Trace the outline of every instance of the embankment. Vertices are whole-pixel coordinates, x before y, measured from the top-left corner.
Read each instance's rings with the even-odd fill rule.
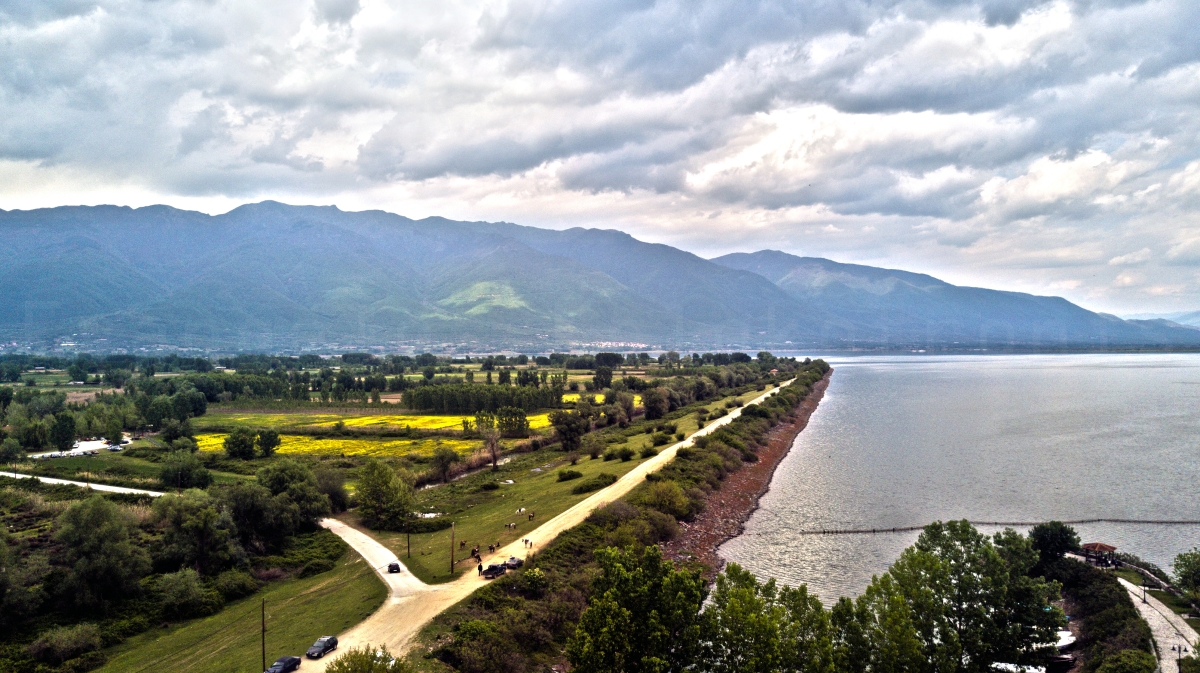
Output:
[[[760,499],[768,490],[775,470],[790,450],[795,439],[806,426],[813,412],[817,409],[833,373],[832,368],[818,381],[797,408],[792,419],[778,425],[769,432],[765,446],[757,451],[758,461],[751,463],[745,463],[742,468],[729,474],[721,484],[721,488],[708,498],[705,508],[692,522],[682,524],[682,535],[663,545],[665,556],[679,560],[697,560],[707,565],[715,574],[724,564],[717,553],[718,546],[742,533],[745,523],[758,506]]]

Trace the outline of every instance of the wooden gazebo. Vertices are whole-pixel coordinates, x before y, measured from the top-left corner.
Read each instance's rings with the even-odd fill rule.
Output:
[[[1117,547],[1105,543],[1097,542],[1089,542],[1082,545],[1085,558],[1089,560],[1098,560],[1107,563],[1112,561]]]

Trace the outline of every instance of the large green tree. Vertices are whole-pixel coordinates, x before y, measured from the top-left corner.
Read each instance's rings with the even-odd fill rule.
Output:
[[[805,586],[797,588],[778,587],[773,579],[761,584],[753,575],[736,564],[730,564],[716,580],[711,599],[703,613],[702,650],[699,668],[710,673],[773,673],[778,672],[833,673],[833,654],[829,617],[815,596],[809,595]]]
[[[567,646],[568,659],[579,673],[604,673],[615,671],[630,673],[668,673],[688,670],[696,664],[702,631],[700,610],[705,598],[704,583],[698,572],[678,571],[671,562],[664,559],[657,546],[623,550],[608,548],[597,550],[596,557],[602,571],[594,582],[592,598]]]
[[[189,567],[204,575],[213,575],[229,566],[243,554],[235,536],[236,530],[229,513],[219,510],[216,502],[206,492],[193,489],[178,495],[164,495],[153,504],[156,521],[163,530],[161,541],[160,559],[164,565],[180,568]]]
[[[1059,521],[1050,521],[1034,526],[1029,533],[1029,537],[1035,550],[1039,553],[1041,563],[1047,564],[1062,558],[1068,553],[1080,550],[1080,538],[1072,527]]]
[[[76,435],[76,422],[74,414],[67,411],[63,411],[56,414],[50,427],[49,434],[50,443],[59,451],[69,451],[73,446]]]
[[[254,458],[255,452],[255,442],[256,436],[254,432],[246,428],[235,428],[223,441],[224,451],[229,458],[247,460]]]
[[[116,505],[99,495],[94,495],[67,508],[60,517],[55,539],[64,546],[62,562],[70,570],[59,592],[65,601],[86,609],[106,610],[112,603],[139,594],[138,580],[150,569],[147,556],[130,541],[132,523],[129,516]]]
[[[364,523],[371,528],[401,530],[415,508],[415,503],[411,482],[387,465],[375,458],[370,458],[359,470],[359,481],[356,493],[359,504],[359,512]]]
[[[551,411],[547,419],[553,427],[564,451],[575,451],[579,450],[583,436],[591,429],[591,421],[589,416],[576,412],[560,410]]]

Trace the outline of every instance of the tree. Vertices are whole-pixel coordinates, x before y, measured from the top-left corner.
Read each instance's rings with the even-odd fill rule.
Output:
[[[223,444],[226,455],[232,459],[237,459],[248,460],[254,458],[255,452],[255,433],[248,429],[239,427],[234,429],[224,440]]]
[[[1004,549],[999,548],[966,521],[935,522],[924,528],[915,545],[905,550],[885,575],[891,587],[882,594],[897,593],[911,609],[911,620],[921,642],[922,653],[930,671],[987,671],[995,662],[1023,663],[1023,659],[1055,640],[1057,628],[1065,621],[1060,611],[1050,605],[1057,597],[1057,586],[1024,574],[1037,562],[1031,543],[1014,532],[996,536]]]
[[[643,392],[643,405],[645,412],[645,418],[648,420],[655,420],[661,418],[669,411],[670,405],[669,396],[667,392],[664,388],[658,387],[648,389]]]
[[[344,476],[338,471],[325,466],[320,466],[314,473],[316,479],[318,491],[323,494],[329,499],[332,513],[338,513],[345,511],[349,506],[349,495],[346,489]]]
[[[1200,548],[1195,548],[1190,551],[1181,553],[1176,556],[1172,564],[1172,568],[1179,586],[1185,590],[1195,594],[1200,593]]]
[[[174,451],[163,461],[159,478],[164,486],[178,489],[197,488],[203,489],[208,487],[212,481],[211,476],[198,457],[188,450]]]
[[[359,481],[356,493],[359,505],[358,510],[364,523],[370,528],[400,530],[416,506],[410,482],[384,463],[374,458],[369,458],[359,470]]]
[[[111,445],[120,445],[124,438],[122,418],[112,412],[105,421],[104,438]]]
[[[78,607],[103,611],[113,603],[140,593],[138,581],[150,568],[144,552],[130,542],[131,522],[127,514],[116,505],[99,495],[94,495],[67,508],[59,518],[55,539],[66,547],[63,562],[69,569],[67,577],[59,589],[64,600]]]
[[[593,378],[593,383],[595,390],[600,391],[612,387],[613,370],[610,367],[602,366],[596,368]]]
[[[378,649],[368,645],[361,648],[352,648],[344,653],[329,665],[325,670],[329,673],[410,673],[412,669],[407,664],[393,656],[384,645]]]
[[[761,584],[753,575],[736,564],[731,564],[717,578],[711,599],[703,614],[703,634],[699,669],[715,673],[757,673],[829,671],[834,660],[829,617],[815,596],[809,595],[806,588],[777,587],[773,579]]]
[[[1039,553],[1042,564],[1046,564],[1064,557],[1066,553],[1078,551],[1080,547],[1080,539],[1075,530],[1070,526],[1058,521],[1051,521],[1035,525],[1029,533],[1034,549]]]
[[[622,671],[626,673],[671,673],[687,670],[695,665],[702,633],[700,611],[705,597],[704,582],[699,573],[676,570],[671,562],[664,559],[657,545],[634,550],[600,549],[594,553],[602,571],[593,584],[593,594],[567,647],[567,658],[579,673]]]
[[[14,393],[11,386],[0,386],[0,411],[5,411],[11,403],[13,399]]]
[[[261,429],[258,433],[256,441],[259,451],[263,457],[270,457],[281,443],[279,433],[273,429]]]
[[[614,368],[619,367],[624,363],[625,359],[622,355],[615,353],[602,352],[595,355],[595,360],[597,367]]]
[[[502,436],[509,437],[526,437],[529,433],[529,423],[525,412],[521,409],[510,406],[505,406],[500,408],[496,412],[496,426]]]
[[[548,417],[549,422],[555,429],[556,434],[562,446],[562,450],[569,452],[579,450],[583,436],[591,429],[591,418],[579,413],[561,410],[551,411]]]
[[[229,512],[218,511],[217,504],[207,492],[193,489],[178,495],[165,495],[157,499],[153,505],[156,523],[163,528],[160,555],[163,563],[180,567],[189,567],[204,575],[213,575],[224,569],[243,554],[236,541],[234,524]]]
[[[0,463],[12,463],[23,459],[27,456],[20,443],[15,437],[8,437],[0,443]]]
[[[501,452],[501,448],[499,432],[494,429],[490,428],[481,432],[484,443],[484,449],[490,457],[493,471],[498,471],[498,459]]]
[[[596,434],[586,434],[581,441],[581,448],[592,459],[598,458],[603,452],[606,446],[604,441]]]
[[[450,448],[444,446],[440,446],[435,449],[432,458],[432,462],[435,470],[441,477],[443,482],[448,482],[452,466],[461,459],[457,452]]]
[[[54,420],[49,431],[49,438],[52,445],[59,451],[69,451],[72,447],[74,443],[76,434],[76,423],[74,415],[68,411],[64,411],[54,415]]]
[[[330,501],[318,488],[316,477],[307,466],[292,460],[283,460],[260,469],[255,473],[258,483],[269,490],[275,498],[279,517],[286,517],[291,528],[295,530],[310,530],[315,528],[319,519],[329,515],[331,508]]]

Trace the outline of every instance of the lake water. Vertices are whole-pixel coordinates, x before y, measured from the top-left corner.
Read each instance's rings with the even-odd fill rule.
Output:
[[[721,546],[721,557],[787,584],[807,583],[825,602],[862,592],[873,574],[885,571],[903,549],[914,542],[918,532],[868,535],[795,535],[800,530],[884,528],[921,525],[937,520],[1037,521],[1100,518],[1200,520],[1200,355],[939,356],[828,358],[836,369],[820,407],[779,467],[760,508],[748,521],[745,534]],[[1104,541],[1168,569],[1173,555],[1200,545],[1200,525],[1091,524],[1075,526],[1084,541]]]

